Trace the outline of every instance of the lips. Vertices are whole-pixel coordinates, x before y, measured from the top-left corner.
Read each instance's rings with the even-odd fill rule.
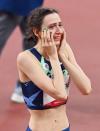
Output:
[[[54,40],[60,40],[61,38],[61,36],[54,36]]]

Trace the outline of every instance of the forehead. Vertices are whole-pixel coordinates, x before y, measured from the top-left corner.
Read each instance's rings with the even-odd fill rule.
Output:
[[[50,14],[44,17],[43,24],[45,25],[49,25],[55,23],[61,22],[61,18],[60,18],[59,14],[55,13],[51,13],[53,14]]]

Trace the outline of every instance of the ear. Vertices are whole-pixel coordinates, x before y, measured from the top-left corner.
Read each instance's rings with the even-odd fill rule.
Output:
[[[38,38],[39,36],[39,31],[35,28],[33,28],[33,32]]]

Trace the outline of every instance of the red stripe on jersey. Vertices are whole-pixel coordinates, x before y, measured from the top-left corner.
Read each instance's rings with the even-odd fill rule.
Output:
[[[44,107],[48,108],[52,107],[50,108],[58,106],[65,104],[66,104],[66,103],[68,99],[64,101],[56,100],[53,101],[44,105]]]

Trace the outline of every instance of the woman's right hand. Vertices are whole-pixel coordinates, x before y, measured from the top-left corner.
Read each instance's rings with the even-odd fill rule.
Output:
[[[54,40],[53,35],[55,34],[52,32],[50,32],[48,28],[44,28],[42,29],[41,40],[42,46],[44,50],[48,57],[57,57],[58,56],[57,51],[57,50]]]

